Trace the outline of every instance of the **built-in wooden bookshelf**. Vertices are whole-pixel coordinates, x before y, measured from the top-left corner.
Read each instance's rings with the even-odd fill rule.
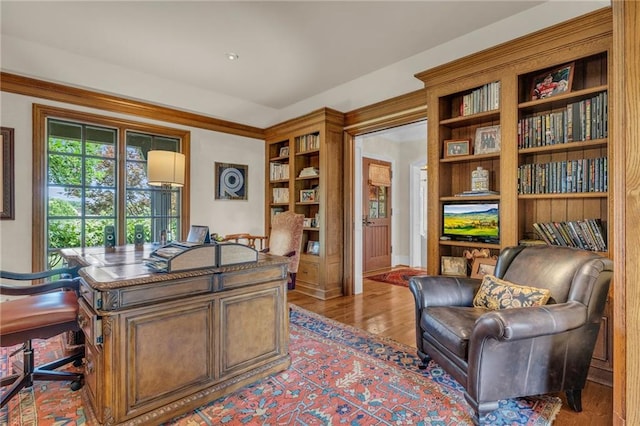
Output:
[[[603,10],[415,75],[425,83],[428,107],[428,176],[429,194],[427,266],[430,273],[440,273],[441,256],[463,256],[464,251],[475,248],[489,248],[494,255],[503,248],[543,237],[536,232],[537,224],[549,223],[559,225],[594,220],[600,225],[606,245],[592,248],[604,256],[612,257],[613,204],[609,193],[613,183],[609,167],[612,149],[608,139],[608,124],[612,115],[609,87],[611,70],[612,28],[610,11]],[[499,242],[454,241],[443,237],[443,205],[457,200],[476,203],[497,202],[499,206]],[[589,377],[603,383],[612,384],[612,330],[611,317],[613,298],[610,296]],[[489,189],[498,193],[484,193],[473,196],[459,196],[471,188],[471,173],[479,167],[489,171]],[[501,146],[492,153],[476,137],[479,128],[499,128]],[[452,155],[446,151],[447,141],[470,141],[471,152],[467,155]],[[534,94],[534,89],[550,73],[557,84],[542,95]],[[486,106],[469,110],[469,102]]]
[[[296,283],[296,290],[320,299],[326,299],[342,296],[343,258],[343,156],[342,133],[344,118],[342,113],[325,108],[304,116],[277,125],[266,130],[266,191],[265,228],[269,230],[273,215],[289,210],[304,214],[305,221],[300,260]]]

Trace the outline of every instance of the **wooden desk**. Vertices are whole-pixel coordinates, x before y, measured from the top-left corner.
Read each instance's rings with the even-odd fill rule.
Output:
[[[173,273],[152,273],[140,260],[147,254],[119,246],[114,253],[71,250],[65,250],[63,254],[68,261],[88,265],[79,271],[82,278],[79,321],[86,338],[85,384],[82,390],[84,403],[92,409],[99,423],[105,425],[128,424],[157,424],[189,411],[258,380],[287,368],[291,364],[288,352],[288,311],[286,307],[287,258],[261,254],[257,263]]]

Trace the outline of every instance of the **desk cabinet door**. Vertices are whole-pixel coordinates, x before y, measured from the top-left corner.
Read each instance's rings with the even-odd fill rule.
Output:
[[[214,305],[211,300],[201,299],[190,303],[176,303],[164,305],[160,308],[142,308],[126,312],[119,316],[116,325],[119,329],[114,335],[124,336],[121,341],[112,341],[112,360],[121,365],[114,370],[117,377],[116,382],[126,384],[126,392],[115,405],[125,408],[121,415],[127,416],[138,415],[150,409],[163,406],[170,402],[199,390],[216,378],[214,355],[214,341],[213,337],[214,319],[213,311]],[[124,359],[115,354],[126,354]]]
[[[248,294],[239,294],[222,297],[220,301],[220,342],[221,346],[220,355],[220,369],[222,377],[243,372],[288,353],[287,339],[288,331],[288,318],[283,301],[287,299],[282,296],[283,286],[278,282],[273,282],[261,290]]]

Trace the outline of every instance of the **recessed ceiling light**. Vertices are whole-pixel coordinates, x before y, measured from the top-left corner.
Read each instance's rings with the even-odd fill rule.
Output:
[[[225,54],[227,58],[228,59],[232,61],[235,60],[236,60],[240,57],[236,54],[231,52]]]

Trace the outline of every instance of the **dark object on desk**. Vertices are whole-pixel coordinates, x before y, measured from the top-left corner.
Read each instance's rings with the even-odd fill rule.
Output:
[[[144,229],[144,225],[138,224],[134,226],[134,245],[136,250],[143,250],[143,248],[145,240]]]
[[[273,218],[271,231],[269,239],[269,247],[262,251],[272,254],[289,257],[288,272],[289,272],[288,289],[290,290],[295,288],[296,276],[298,270],[301,248],[304,218],[304,214],[297,214],[290,211],[286,211],[277,215]]]
[[[597,338],[613,272],[611,260],[590,252],[571,248],[551,246],[518,246],[504,249],[499,256],[494,273],[495,277],[522,286],[533,287],[533,292],[549,288],[551,297],[546,305],[492,310],[477,303],[478,290],[489,276],[483,280],[437,276],[411,277],[410,288],[415,298],[416,332],[418,355],[426,365],[431,358],[465,387],[465,398],[475,412],[474,422],[478,423],[481,417],[498,407],[498,400],[564,391],[569,405],[574,411],[581,411],[581,392],[584,387]],[[514,295],[524,289],[511,290]],[[501,306],[506,299],[498,298]]]
[[[107,225],[104,229],[104,242],[105,248],[107,251],[116,249],[115,248],[116,243],[115,232],[115,227],[111,225]]]
[[[22,367],[14,366],[13,370],[15,373],[1,379],[0,383],[2,387],[11,385],[0,401],[1,408],[22,389],[33,386],[34,381],[39,380],[71,381],[71,389],[75,391],[83,386],[83,373],[77,373],[54,371],[58,368],[72,362],[79,366],[84,356],[84,346],[77,347],[75,352],[63,358],[38,367],[34,365],[35,358],[31,339],[47,339],[68,331],[79,331],[78,320],[78,301],[79,277],[28,286],[0,284],[0,294],[12,296],[30,296],[2,302],[2,321],[0,325],[0,342],[3,347],[9,347],[20,344],[24,345],[19,349],[23,354]],[[3,278],[21,274],[2,273]],[[31,274],[42,278],[47,273]]]
[[[258,252],[254,249],[245,245],[233,243],[219,243],[199,245],[192,246],[181,242],[175,242],[159,248],[152,252],[149,258],[145,259],[145,263],[154,270],[160,272],[173,272],[199,269],[214,268],[242,263],[257,262],[258,258]]]

